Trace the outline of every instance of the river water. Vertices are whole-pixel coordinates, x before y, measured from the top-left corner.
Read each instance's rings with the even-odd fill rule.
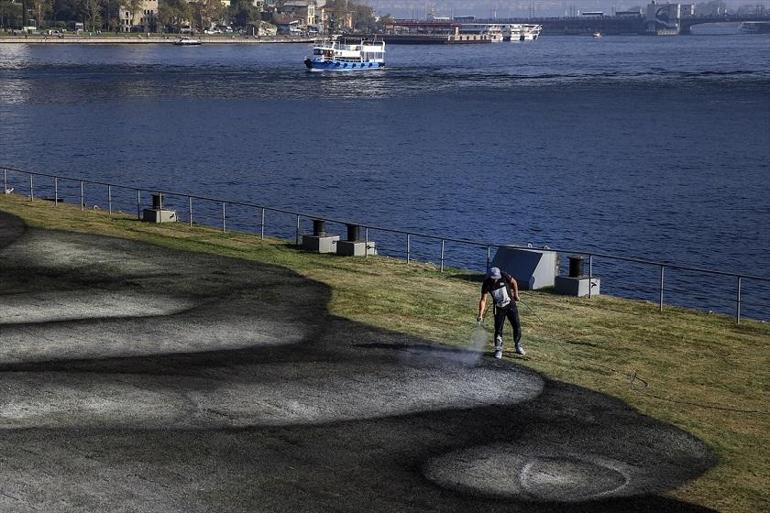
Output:
[[[465,239],[595,251],[770,277],[770,37],[736,35],[732,36],[648,37],[546,37],[534,43],[472,46],[390,46],[387,70],[354,74],[309,74],[301,66],[309,45],[208,45],[186,48],[163,45],[48,46],[0,45],[0,163],[24,169],[227,198],[386,227]],[[736,279],[666,270],[666,301],[729,313],[735,309]],[[596,259],[595,272],[603,277],[602,291],[657,301],[659,268]],[[744,279],[744,314],[770,319],[770,284]],[[476,270],[484,269],[487,249],[448,243],[445,264]],[[258,230],[259,216],[251,209],[230,209],[228,226]],[[437,262],[441,243],[415,238],[410,249],[413,257]],[[373,232],[383,254],[405,256],[404,237]],[[266,232],[293,238],[295,220],[270,214]],[[220,205],[195,205],[201,221],[217,222]],[[127,192],[114,200],[130,210],[135,197]],[[168,200],[184,214],[186,199]]]

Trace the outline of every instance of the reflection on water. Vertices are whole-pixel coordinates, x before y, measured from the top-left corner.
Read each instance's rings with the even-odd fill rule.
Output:
[[[387,69],[360,73],[307,73],[302,62],[309,49],[306,45],[208,46],[182,49],[169,45],[79,47],[0,45],[0,149],[5,163],[25,168],[237,199],[377,225],[501,243],[535,243],[614,252],[736,272],[763,273],[770,244],[768,173],[770,169],[770,132],[762,129],[770,118],[770,61],[756,58],[766,50],[767,38],[757,36],[664,38],[608,37],[596,44],[591,38],[545,38],[535,44],[446,47],[389,46]],[[603,290],[656,299],[656,270],[600,267]],[[730,311],[732,295],[716,297],[703,279],[698,290],[671,291],[685,302],[705,298],[706,307]],[[485,263],[485,251],[449,247],[446,264],[479,268]],[[385,254],[404,253],[402,238],[379,234],[377,244]],[[437,246],[415,241],[415,256],[436,259]],[[243,227],[254,228],[254,213],[243,214]],[[270,228],[283,229],[280,220],[269,219]],[[293,236],[292,220],[286,220],[287,235]],[[216,205],[210,215],[216,224]]]
[[[30,93],[30,89],[35,85],[31,81],[25,80],[8,80],[3,82],[2,86],[0,89],[0,103],[7,104],[15,104],[28,103],[34,95]]]
[[[211,45],[194,48],[180,48],[169,45],[123,45],[81,46],[0,44],[0,81],[31,79],[48,82],[49,95],[32,95],[28,101],[60,103],[85,102],[106,98],[157,98],[284,99],[314,98],[327,99],[380,98],[472,90],[478,87],[500,89],[549,86],[642,85],[653,87],[680,84],[684,81],[721,85],[729,80],[737,85],[748,84],[763,88],[770,83],[770,65],[754,56],[763,51],[766,38],[743,36],[716,40],[711,38],[608,38],[599,45],[581,38],[548,38],[531,45],[473,45],[458,47],[389,46],[388,67],[383,70],[354,73],[307,73],[301,62],[310,49],[305,45]],[[76,87],[61,91],[71,81]],[[143,81],[148,87],[137,87],[138,81]]]
[[[9,69],[18,69],[30,65],[33,61],[31,55],[34,47],[30,45],[20,44],[0,44],[0,72]]]

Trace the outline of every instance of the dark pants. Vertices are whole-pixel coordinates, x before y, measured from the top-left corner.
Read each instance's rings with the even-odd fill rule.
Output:
[[[495,321],[494,325],[495,331],[495,339],[496,341],[498,336],[502,338],[506,316],[513,328],[514,336],[514,341],[517,345],[520,341],[522,336],[521,327],[518,311],[516,304],[512,301],[508,306],[501,308],[495,307]]]

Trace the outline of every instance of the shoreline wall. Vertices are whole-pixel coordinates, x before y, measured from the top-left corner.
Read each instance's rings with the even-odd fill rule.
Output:
[[[0,44],[69,44],[92,45],[105,44],[109,45],[124,44],[172,44],[182,36],[177,35],[153,36],[146,37],[142,35],[137,34],[130,36],[68,36],[62,37],[37,35],[17,36],[0,36]],[[311,43],[315,40],[311,38],[271,37],[260,38],[248,37],[203,37],[193,36],[206,44],[257,44],[280,43]]]

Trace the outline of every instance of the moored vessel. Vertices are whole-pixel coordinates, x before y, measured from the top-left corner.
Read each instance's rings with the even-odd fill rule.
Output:
[[[361,39],[353,40],[334,37],[333,38],[320,41],[314,45],[312,57],[307,57],[304,62],[309,71],[343,71],[379,69],[385,66],[385,42],[381,41]]]
[[[491,42],[495,43],[496,42],[504,42],[504,33],[502,27],[498,25],[490,25],[487,30],[487,34]]]
[[[176,40],[173,44],[177,46],[198,46],[202,44],[201,40],[193,38],[187,37],[183,37]]]
[[[503,26],[498,24],[474,23],[466,23],[468,24],[457,25],[454,30],[454,33],[449,36],[449,43],[475,42],[495,43],[504,41],[505,37]]]
[[[739,32],[745,34],[770,34],[770,21],[748,21],[740,23],[742,24],[739,27]]]
[[[516,42],[534,41],[538,39],[543,29],[542,25],[536,24],[511,24],[504,27],[505,36],[504,37],[505,41]]]

